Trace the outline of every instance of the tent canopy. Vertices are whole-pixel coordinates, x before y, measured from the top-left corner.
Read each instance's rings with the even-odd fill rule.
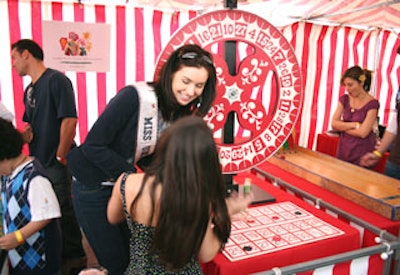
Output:
[[[298,21],[307,21],[315,23],[344,25],[362,28],[377,28],[394,30],[400,32],[400,0],[297,0],[237,0],[237,7],[259,15],[275,25],[280,26],[286,25]],[[198,1],[184,0],[79,0],[84,4],[96,4],[98,3],[107,4],[145,6],[151,6],[158,9],[187,10],[194,10],[202,12],[225,8],[227,0],[202,0]],[[75,0],[64,0],[64,2],[78,2]]]

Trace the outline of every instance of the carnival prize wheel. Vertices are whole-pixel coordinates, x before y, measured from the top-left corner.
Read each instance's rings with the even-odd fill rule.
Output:
[[[157,63],[155,79],[160,69],[172,52],[184,44],[197,44],[213,54],[214,62],[217,72],[217,96],[211,109],[205,118],[209,126],[213,129],[223,173],[230,174],[241,172],[262,163],[275,153],[289,137],[298,118],[303,96],[301,73],[295,54],[291,46],[282,33],[267,21],[256,15],[243,11],[226,9],[204,14],[191,20],[174,34],[167,45],[161,53]],[[229,144],[223,143],[223,131],[228,115],[234,112],[234,142]],[[228,41],[236,41],[236,53],[234,57],[224,57],[224,44]],[[234,58],[236,66],[236,75],[231,75],[228,69],[227,59]]]

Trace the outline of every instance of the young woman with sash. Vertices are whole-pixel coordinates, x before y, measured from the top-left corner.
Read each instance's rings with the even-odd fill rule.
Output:
[[[146,166],[151,158],[158,137],[165,128],[180,117],[194,115],[201,117],[205,116],[211,107],[216,95],[216,72],[212,59],[212,55],[197,45],[183,45],[173,52],[163,66],[155,83],[136,83],[122,88],[108,104],[89,132],[83,144],[71,151],[67,157],[67,162],[74,178],[72,189],[74,207],[78,221],[95,254],[100,265],[105,267],[111,275],[119,275],[124,273],[129,260],[129,231],[126,224],[112,225],[107,221],[107,204],[110,198],[115,181],[124,172],[136,172],[136,167]]]

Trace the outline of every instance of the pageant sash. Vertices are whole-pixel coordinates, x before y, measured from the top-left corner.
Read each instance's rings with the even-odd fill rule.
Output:
[[[157,98],[152,87],[145,82],[140,82],[135,84],[135,86],[138,92],[139,100],[138,130],[137,131],[137,141],[134,164],[141,158],[152,153],[153,153],[157,141],[158,111]]]

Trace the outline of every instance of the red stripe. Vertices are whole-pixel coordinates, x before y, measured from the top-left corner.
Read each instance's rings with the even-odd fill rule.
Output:
[[[102,72],[98,72],[96,76],[97,78],[97,83],[98,111],[98,115],[100,115],[104,109],[107,103],[106,78],[106,73]],[[104,5],[95,5],[95,11],[96,23],[106,23],[105,7]]]
[[[144,45],[144,28],[143,9],[141,8],[135,8],[135,27],[136,55],[136,80],[139,81],[143,81],[145,78],[144,72],[145,64],[145,60],[144,56],[145,52]]]
[[[16,128],[22,129],[23,125],[22,118],[24,110],[25,110],[23,102],[23,92],[24,90],[22,78],[18,75],[14,68],[12,71],[13,92],[14,98],[14,108],[16,124]],[[20,26],[18,18],[18,1],[9,0],[8,2],[9,22],[9,26],[10,42],[14,43],[20,39],[21,35]]]
[[[75,3],[73,4],[74,10],[74,21],[77,22],[84,22],[84,6],[83,4]]]
[[[381,54],[378,61],[377,70],[377,71],[381,73],[378,73],[376,79],[376,88],[377,86],[376,93],[376,98],[380,99],[381,97],[382,84],[384,80],[383,71],[383,63],[384,61],[382,57],[383,57],[384,53],[384,49],[386,49],[387,41],[387,33],[383,31],[382,35],[380,49],[379,48],[380,52],[382,49],[382,56]]]
[[[82,143],[85,139],[86,135],[88,131],[88,124],[87,103],[87,98],[86,91],[87,93],[86,84],[86,75],[85,73],[77,72],[76,75],[77,86],[78,104],[79,127],[80,142],[81,141]]]
[[[354,64],[358,64],[359,65],[363,68],[367,68],[367,63],[362,63],[363,59],[360,60],[359,55],[358,45],[359,45],[363,35],[363,32],[359,31],[357,31],[355,37],[353,44],[354,60]],[[365,57],[366,53],[365,50],[364,50],[363,54]]]
[[[295,143],[298,144],[299,142],[299,138],[301,131],[301,120],[302,106],[299,106],[300,111],[295,126],[294,124],[294,128],[292,131],[294,132],[293,137]],[[295,50],[296,46],[296,34],[299,28],[299,23],[293,23],[289,28],[291,29],[292,37],[291,41],[289,41],[291,45]],[[304,83],[304,77],[302,72],[302,82]],[[304,85],[303,83],[302,86],[303,90],[304,89]],[[304,97],[304,90],[303,93],[302,97]],[[298,65],[301,66],[301,64]]]
[[[116,37],[117,41],[116,42],[116,89],[117,91],[126,85],[126,74],[125,70],[126,64],[125,65],[126,43],[126,24],[125,11],[125,7],[121,6],[116,6]]]
[[[323,127],[323,131],[329,130],[330,126],[330,117],[332,106],[333,96],[332,98],[333,85],[336,84],[334,79],[335,65],[335,59],[337,44],[337,38],[338,28],[335,27],[331,33],[330,38],[330,45],[329,52],[327,78],[326,82],[327,88],[327,93],[326,102],[330,104],[326,104],[325,111],[325,117]],[[338,99],[334,99],[335,101]]]
[[[311,31],[312,27],[312,24],[308,23],[304,23],[304,27],[303,48],[301,56],[302,56],[301,65],[300,63],[301,69],[301,71],[303,75],[303,86],[304,88],[306,84],[305,82],[307,78],[308,72],[307,73],[308,61],[308,57],[310,50],[308,43],[308,39],[310,36]],[[303,112],[312,112],[312,110],[305,110],[303,106],[303,108],[301,108],[300,116],[301,114],[301,117]],[[312,140],[308,139],[308,146],[312,146]],[[301,126],[301,120],[300,118],[299,123]],[[312,113],[311,117],[316,115]]]
[[[179,21],[180,13],[179,11],[175,11],[172,16],[172,19],[170,23],[170,34],[172,35],[179,27]]]
[[[62,21],[62,3],[54,2],[51,3],[52,9],[52,14],[53,20],[58,21]]]
[[[31,3],[31,7],[32,33],[32,39],[42,46],[43,45],[42,34],[42,19],[41,6],[41,2],[32,1]],[[24,145],[24,150],[26,153],[29,152],[29,148],[27,144]],[[22,105],[22,100],[21,103]]]
[[[352,275],[354,274],[350,274],[350,265],[351,261],[348,261],[346,262],[334,265],[332,274],[334,275],[345,274]]]
[[[370,46],[369,42],[371,41],[371,37],[373,33],[374,32],[369,32],[365,40],[364,41],[363,45],[364,51],[365,51],[363,60],[362,64],[368,64],[368,60],[370,59],[369,50]]]
[[[309,127],[310,131],[308,142],[309,146],[312,147],[316,133],[316,129],[317,121],[319,113],[319,109],[323,112],[323,108],[319,108],[318,107],[318,103],[319,95],[321,80],[321,73],[324,65],[323,60],[324,50],[323,45],[324,39],[326,35],[328,28],[326,27],[316,27],[322,29],[319,35],[316,47],[317,54],[316,55],[316,71],[314,85],[313,90],[314,88],[311,109],[313,114],[311,118]],[[315,33],[318,30],[314,30]]]
[[[78,104],[79,126],[80,141],[84,141],[86,134],[88,131],[88,124],[87,103],[88,105],[87,97],[86,76],[86,72],[76,72],[77,80],[77,86]],[[74,22],[84,22],[84,7],[82,4],[74,3]]]
[[[391,102],[393,93],[397,93],[397,89],[395,90],[394,91],[393,87],[390,82],[390,74],[393,70],[395,64],[394,63],[397,53],[395,49],[391,50],[393,49],[387,47],[387,42],[389,35],[390,37],[390,32],[388,31],[384,31],[383,33],[383,37],[382,48],[381,52],[385,52],[388,51],[390,52],[390,56],[389,60],[393,61],[388,64],[387,70],[383,72],[386,77],[387,75],[388,79],[387,96],[386,101],[384,106],[382,106],[382,102],[380,108],[384,108],[386,118],[389,115],[390,109],[395,107],[395,102]],[[383,59],[383,55],[379,56]],[[382,118],[379,119],[382,120]]]
[[[41,2],[39,1],[32,1],[31,3],[31,7],[32,13],[31,11],[32,21],[32,39],[42,45],[42,19],[41,6]]]
[[[153,13],[153,20],[152,24],[153,28],[154,48],[154,63],[158,62],[157,61],[157,59],[162,49],[161,40],[161,23],[163,15],[164,14],[160,11],[156,10]]]
[[[368,274],[368,275],[383,274],[384,274],[384,265],[385,263],[381,258],[380,254],[374,254],[369,257]],[[394,264],[392,265],[393,271],[392,269],[393,274],[395,274],[394,269]]]
[[[191,19],[197,16],[197,12],[195,11],[189,11],[189,18]]]
[[[347,43],[346,45],[343,49],[343,61],[341,70],[341,74],[343,74],[349,67],[349,46]],[[351,29],[349,27],[345,27],[344,30],[344,40],[346,44],[346,41],[350,41],[348,40],[349,36],[349,33]],[[340,86],[339,95],[339,97],[345,93],[345,90],[343,86]],[[337,68],[336,69],[337,71]]]

